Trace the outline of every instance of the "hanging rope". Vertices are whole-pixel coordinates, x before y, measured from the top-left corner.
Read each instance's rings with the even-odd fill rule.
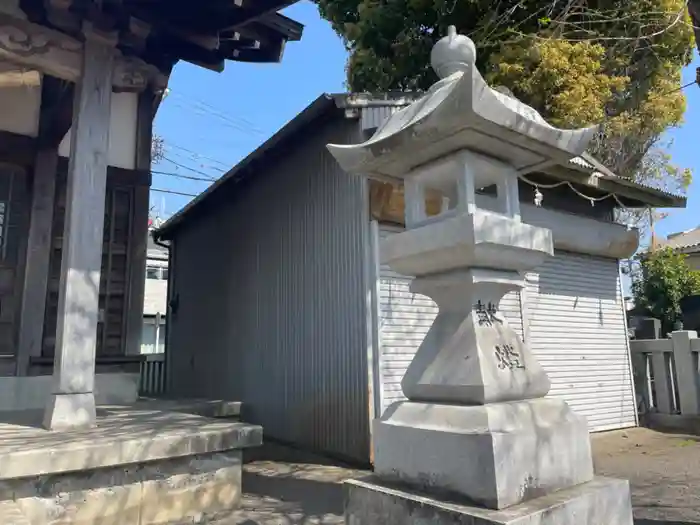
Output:
[[[571,190],[580,197],[588,200],[593,207],[596,202],[600,202],[609,198],[613,198],[621,208],[627,208],[615,193],[609,193],[600,197],[593,197],[586,195],[573,186],[569,181],[562,181],[550,184],[537,183],[522,175],[517,176],[526,183],[535,188],[535,194],[534,201],[535,205],[539,207],[542,205],[543,197],[542,193],[539,190],[539,188],[547,189],[551,189],[563,186],[567,186]]]

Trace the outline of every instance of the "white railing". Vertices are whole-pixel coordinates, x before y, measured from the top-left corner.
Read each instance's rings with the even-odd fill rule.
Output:
[[[140,373],[139,395],[146,397],[157,396],[165,393],[165,377],[166,373],[165,360],[165,353],[157,354],[146,354],[141,364]]]
[[[671,333],[667,339],[631,340],[630,345],[636,389],[640,413],[655,413],[671,415],[700,415],[700,396],[698,362],[699,364],[700,342],[695,331],[679,331]]]

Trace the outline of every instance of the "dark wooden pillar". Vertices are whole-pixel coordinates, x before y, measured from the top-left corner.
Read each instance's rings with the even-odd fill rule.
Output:
[[[57,147],[48,147],[38,152],[34,169],[30,218],[20,316],[16,375],[24,375],[28,374],[30,358],[41,356],[43,340],[44,318],[45,314],[51,250],[56,176],[58,157]]]
[[[135,355],[140,353],[140,345],[142,333],[146,267],[147,257],[149,200],[150,192],[150,176],[148,176],[149,185],[139,185],[134,188],[133,215],[132,220],[130,251],[130,265],[128,287],[126,333],[126,342],[125,351],[127,355]],[[136,170],[150,173],[151,162],[152,125],[155,107],[155,95],[150,89],[139,94],[137,120]]]

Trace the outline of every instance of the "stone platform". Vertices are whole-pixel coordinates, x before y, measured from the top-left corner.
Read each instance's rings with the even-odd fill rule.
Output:
[[[603,478],[598,477],[587,483],[563,490],[503,510],[491,510],[433,497],[423,493],[387,484],[375,478],[347,481],[345,485],[346,495],[345,519],[347,524],[358,525],[434,525],[446,524],[455,525],[633,525],[628,481]]]
[[[0,413],[0,508],[14,516],[11,521],[3,520],[3,525],[64,525],[157,525],[201,522],[211,517],[229,513],[238,507],[241,496],[241,449],[261,445],[263,428],[228,419],[213,419],[178,410],[162,410],[141,404],[131,407],[99,407],[98,412],[98,427],[80,431],[50,432],[40,428],[42,412]]]
[[[396,402],[374,423],[375,473],[384,480],[403,483],[429,491],[438,490],[443,494],[457,494],[487,508],[502,509],[562,489],[591,481],[594,476],[588,430],[585,420],[575,415],[563,400],[542,398],[516,402],[468,406],[409,402]]]

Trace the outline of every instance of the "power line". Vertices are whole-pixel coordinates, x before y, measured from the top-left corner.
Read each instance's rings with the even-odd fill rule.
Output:
[[[150,188],[151,191],[169,194],[171,194],[190,197],[196,197],[199,195],[188,193],[175,191],[156,188]]]
[[[674,94],[683,90],[691,86],[696,84],[700,87],[700,68],[696,70],[697,79],[686,84],[670,90],[663,93],[653,94],[646,99],[646,102],[654,100]],[[641,104],[639,104],[635,107],[631,108],[628,110],[622,110],[616,114],[606,114],[606,118],[613,118],[618,116],[626,112],[633,115],[637,112],[641,111]]]
[[[218,160],[214,158],[203,155],[197,152],[176,144],[169,142],[166,146],[175,148],[191,154],[194,161],[198,158],[200,158],[208,160],[221,165],[227,168],[230,168],[231,164]]]
[[[647,100],[654,100],[658,98],[667,96],[683,90],[692,85],[696,84],[700,84],[700,69],[699,67],[696,73],[698,77],[697,79],[686,84],[672,90],[657,95],[653,95]]]
[[[187,166],[178,162],[173,160],[170,158],[164,155],[163,160],[167,161],[181,168],[186,169],[204,176],[209,178],[209,180],[215,180],[217,179],[204,172]]]
[[[199,168],[216,171],[222,173],[224,173],[231,167],[229,166],[225,169],[221,167],[217,166],[212,163],[207,163],[202,161],[201,157],[198,157],[194,154],[188,154],[178,151],[171,150],[169,153],[174,156],[182,158],[189,162],[194,162],[197,167]]]
[[[212,179],[208,178],[192,176],[184,175],[176,173],[160,171],[155,170],[151,170],[151,173],[154,174],[167,176],[197,181],[207,182],[211,183]]]
[[[174,97],[183,101],[187,104],[197,113],[204,116],[208,115],[216,117],[225,122],[235,129],[245,132],[251,132],[257,134],[263,134],[263,131],[255,127],[252,122],[244,118],[234,116],[224,112],[218,108],[199,100],[190,99],[178,93],[173,93]]]
[[[247,125],[236,122],[225,116],[200,107],[184,105],[179,102],[175,101],[174,106],[184,110],[190,110],[195,114],[204,117],[213,117],[219,120],[221,125],[239,132],[247,134],[256,134],[260,135],[264,133],[257,128],[253,128]]]

